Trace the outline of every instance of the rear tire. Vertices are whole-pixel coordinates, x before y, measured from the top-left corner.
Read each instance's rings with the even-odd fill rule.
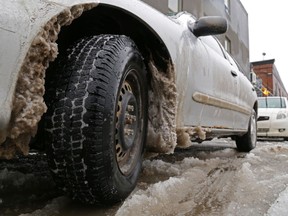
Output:
[[[256,118],[257,120],[256,113],[253,109],[251,116],[250,117],[248,129],[247,133],[242,136],[240,136],[236,137],[235,142],[236,140],[236,144],[238,151],[243,152],[248,152],[255,148],[256,147],[257,137],[257,125]]]
[[[141,55],[133,41],[126,36],[110,35],[101,35],[82,39],[74,44],[56,63],[52,68],[53,77],[51,82],[54,84],[48,93],[47,102],[50,106],[46,117],[46,132],[48,136],[47,151],[49,165],[53,176],[58,187],[70,194],[72,198],[87,204],[112,204],[126,198],[135,187],[141,170],[147,123],[147,90],[146,71]]]

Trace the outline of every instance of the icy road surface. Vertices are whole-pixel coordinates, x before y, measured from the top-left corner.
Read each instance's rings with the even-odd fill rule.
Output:
[[[55,187],[47,169],[47,164],[43,162],[43,155],[31,155],[27,158],[16,160],[12,162],[0,161],[0,216],[7,216],[17,215],[26,216],[80,216],[109,215],[113,216],[168,215],[220,215],[241,215],[245,216],[250,215],[256,216],[269,215],[273,216],[288,215],[288,142],[278,141],[258,141],[257,148],[249,153],[240,153],[236,151],[234,142],[228,139],[217,139],[210,142],[205,142],[201,144],[197,144],[185,150],[178,150],[172,155],[151,155],[145,159],[142,174],[137,187],[131,195],[124,202],[112,207],[88,207],[77,205],[66,197],[56,192]]]

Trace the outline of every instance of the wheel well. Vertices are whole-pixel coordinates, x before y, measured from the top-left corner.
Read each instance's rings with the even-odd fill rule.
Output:
[[[115,34],[128,36],[135,42],[142,54],[147,64],[152,58],[156,66],[164,71],[167,71],[167,61],[171,60],[167,49],[162,41],[152,29],[150,28],[142,21],[134,15],[126,11],[113,7],[105,5],[99,5],[93,9],[83,13],[82,16],[72,22],[71,25],[62,27],[61,31],[57,40],[59,51],[60,52],[76,40],[86,36],[104,34]]]
[[[58,18],[61,14],[52,23],[52,30],[56,26],[60,33],[55,35],[57,39],[54,44],[54,40],[45,44],[56,46],[52,49],[53,53],[52,58],[43,57],[46,61],[42,64],[49,66],[48,70],[41,70],[41,76],[42,88],[44,82],[42,82],[46,72],[53,76],[53,60],[55,59],[57,51],[56,42],[58,47],[58,53],[64,52],[73,42],[86,36],[105,34],[113,34],[129,36],[136,44],[142,55],[146,66],[148,77],[149,110],[148,117],[148,130],[146,147],[157,152],[169,153],[173,152],[176,145],[177,138],[176,133],[176,118],[177,96],[174,67],[168,51],[166,47],[158,35],[142,21],[140,19],[126,11],[104,5],[100,5],[90,10],[86,10],[79,18],[75,19],[71,23],[67,21],[62,25]],[[42,122],[43,124],[43,118],[38,125],[38,129],[36,137],[36,141],[40,138],[43,131]],[[33,126],[33,130],[29,130],[26,137],[31,136],[37,128]],[[45,85],[45,90],[51,88],[47,81]],[[50,39],[48,34],[45,31],[43,34],[47,36],[46,40]],[[36,117],[41,118],[44,111]],[[42,106],[46,109],[46,105],[42,102]],[[66,17],[70,14],[65,14],[61,17]],[[66,22],[71,25],[64,26]],[[41,55],[36,55],[37,58],[41,57]],[[42,93],[39,97],[43,99]],[[53,33],[56,31],[48,31]],[[49,103],[47,105],[49,110]]]
[[[121,9],[105,5],[98,5],[97,7],[83,13],[82,16],[75,20],[68,26],[62,27],[57,40],[59,53],[63,52],[69,45],[78,39],[87,36],[103,34],[110,34],[125,35],[129,37],[135,42],[143,57],[148,74],[149,113],[148,122],[148,137],[149,143],[145,146],[153,151],[167,153],[173,152],[177,142],[176,129],[176,118],[177,96],[174,66],[167,48],[161,39],[154,30],[136,16],[128,12]]]
[[[32,42],[19,72],[17,84],[15,90],[10,123],[6,130],[0,134],[1,138],[0,157],[12,158],[18,152],[28,155],[30,139],[37,133],[41,135],[41,119],[47,108],[43,98],[44,92],[49,86],[44,84],[45,73],[52,72],[45,70],[50,67],[57,56],[57,52],[60,53],[76,40],[82,37],[99,34],[120,34],[128,36],[135,42],[143,56],[149,75],[149,107],[153,112],[149,113],[152,131],[155,145],[159,144],[159,140],[167,146],[168,150],[160,150],[165,152],[173,151],[176,144],[176,130],[175,126],[176,112],[176,92],[174,68],[168,51],[165,45],[155,31],[134,15],[124,10],[105,5],[85,4],[72,7],[68,10],[65,10],[50,19],[39,31],[39,32]],[[163,117],[164,115],[166,119],[159,119]]]

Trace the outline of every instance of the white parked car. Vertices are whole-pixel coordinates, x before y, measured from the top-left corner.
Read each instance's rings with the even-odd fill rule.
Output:
[[[135,187],[141,169],[143,153],[145,149],[162,153],[172,153],[177,146],[186,147],[191,145],[191,140],[197,141],[228,136],[235,138],[238,150],[248,152],[256,146],[257,97],[254,88],[238,67],[236,63],[220,44],[212,35],[225,33],[227,26],[226,20],[220,17],[204,17],[197,20],[188,13],[183,12],[172,16],[167,16],[138,0],[29,0],[1,1],[0,27],[0,157],[12,158],[16,153],[28,154],[32,136],[34,146],[45,141],[50,169],[57,185],[74,198],[84,203],[113,203],[125,199]]]
[[[257,136],[260,137],[283,138],[288,141],[288,107],[287,98],[283,97],[276,97],[272,96],[274,97],[259,97],[258,100],[258,117],[257,121],[258,125]]]

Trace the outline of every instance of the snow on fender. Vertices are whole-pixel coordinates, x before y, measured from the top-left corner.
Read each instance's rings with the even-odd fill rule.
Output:
[[[0,157],[11,158],[17,152],[21,152],[27,154],[29,150],[28,146],[31,136],[35,135],[37,129],[37,125],[42,115],[46,110],[46,106],[43,100],[45,71],[49,64],[49,62],[54,60],[58,54],[56,40],[61,27],[70,24],[73,20],[81,15],[83,11],[88,10],[97,5],[94,0],[84,4],[79,4],[84,1],[73,1],[55,1],[51,2],[41,1],[24,1],[8,1],[1,4],[0,25],[0,45],[2,54],[0,60],[0,142]]]

